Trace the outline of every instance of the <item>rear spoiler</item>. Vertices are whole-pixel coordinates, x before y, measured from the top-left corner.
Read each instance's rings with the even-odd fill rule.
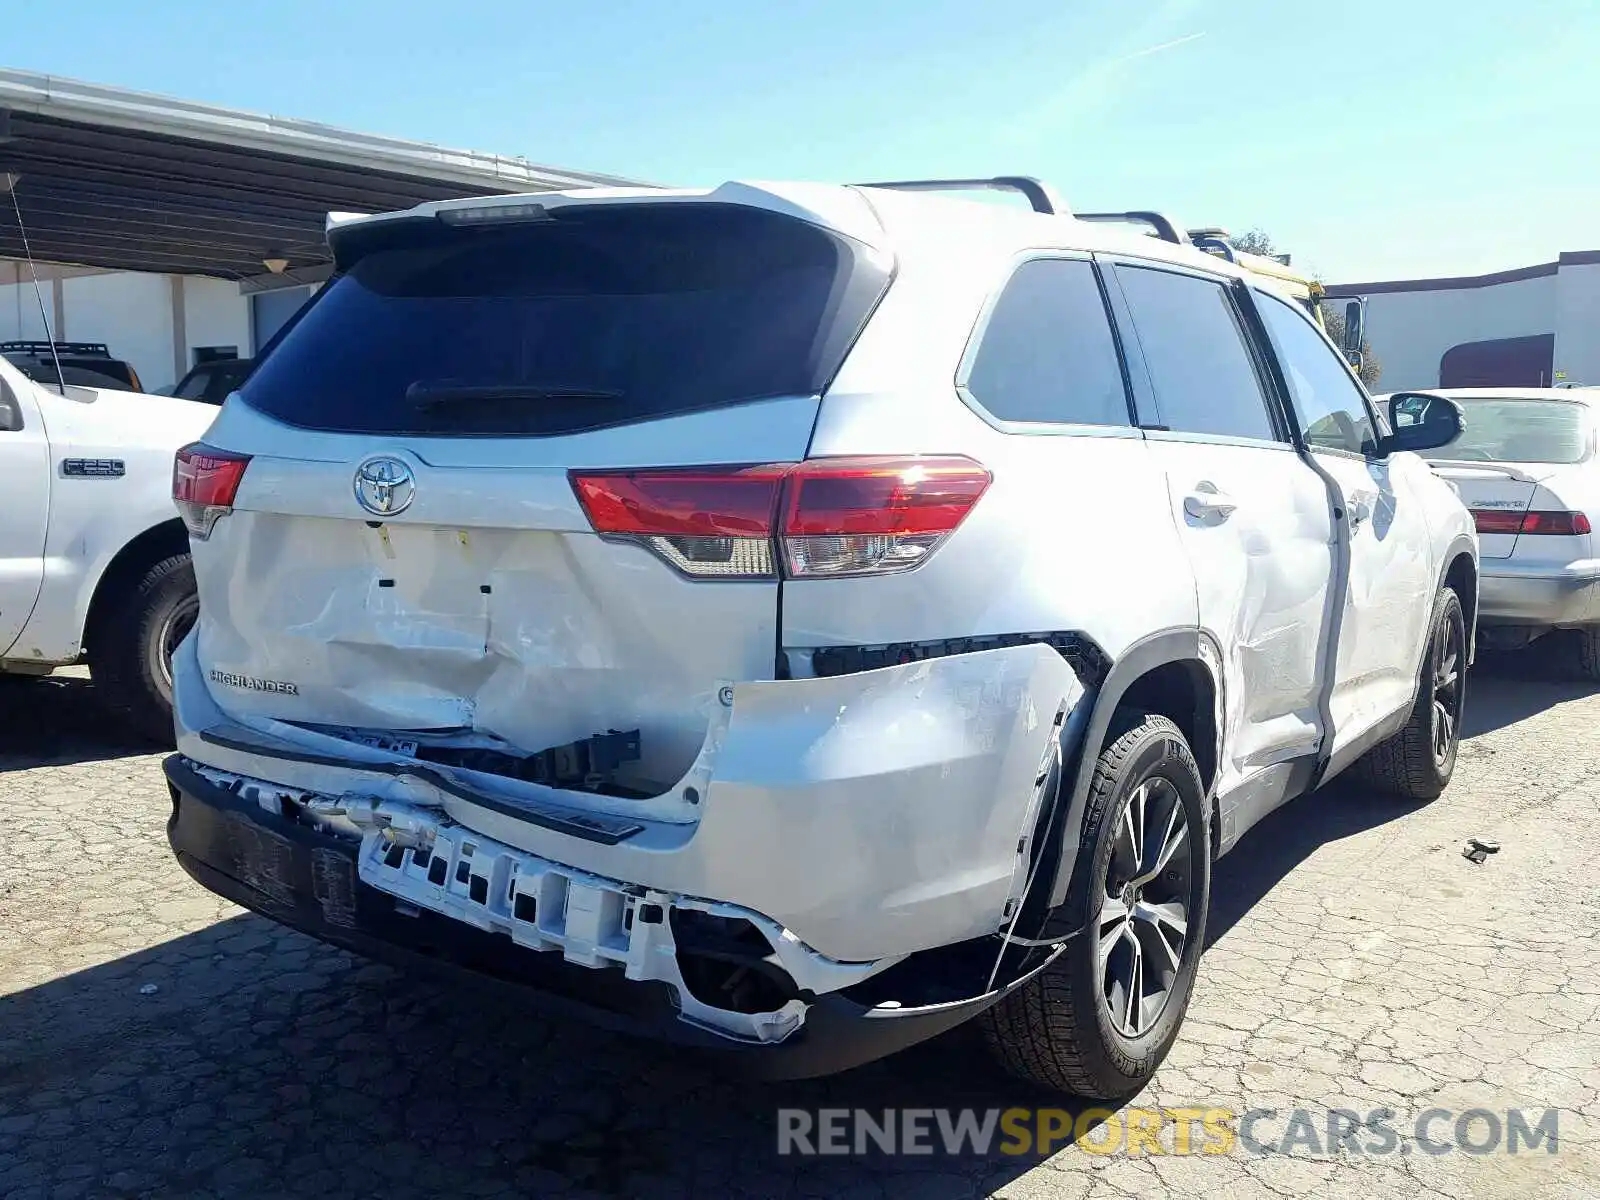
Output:
[[[1516,468],[1496,463],[1480,463],[1457,460],[1442,460],[1428,459],[1429,466],[1437,471],[1445,471],[1499,475],[1522,483],[1537,484],[1540,479]]]

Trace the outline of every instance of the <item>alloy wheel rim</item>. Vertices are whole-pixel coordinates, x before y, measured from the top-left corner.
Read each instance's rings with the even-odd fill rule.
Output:
[[[1106,876],[1096,935],[1101,994],[1113,1024],[1125,1037],[1135,1038],[1151,1030],[1177,986],[1186,949],[1194,850],[1185,806],[1176,788],[1165,778],[1151,777],[1132,790],[1119,816]]]
[[[1462,623],[1445,613],[1435,630],[1432,657],[1433,664],[1431,737],[1434,760],[1437,765],[1445,763],[1451,754],[1458,732],[1464,694],[1462,671],[1464,656],[1464,629]]]
[[[177,647],[193,628],[198,617],[199,602],[197,597],[190,597],[174,606],[165,618],[156,643],[159,649],[158,668],[169,693],[172,687],[171,658]]]

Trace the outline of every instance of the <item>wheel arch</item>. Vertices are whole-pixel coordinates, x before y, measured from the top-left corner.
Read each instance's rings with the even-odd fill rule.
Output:
[[[149,568],[167,558],[191,553],[187,530],[181,519],[175,517],[148,528],[129,541],[111,558],[95,583],[84,623],[84,647],[92,641],[96,627],[107,611],[114,597],[124,589],[135,586]]]
[[[1213,663],[1218,661],[1214,650],[1195,627],[1158,632],[1132,644],[1113,662],[1103,681],[1090,695],[1091,712],[1081,735],[1065,754],[1070,789],[1051,839],[1054,863],[1041,937],[1061,937],[1077,931],[1063,923],[1068,919],[1064,911],[1078,857],[1084,813],[1097,758],[1105,746],[1115,713],[1130,703],[1172,719],[1189,741],[1209,799],[1221,760],[1221,689]]]
[[[1476,634],[1479,596],[1479,566],[1474,547],[1470,539],[1463,535],[1453,541],[1443,560],[1445,564],[1440,587],[1449,586],[1455,590],[1462,605],[1467,633],[1467,656],[1469,665],[1475,661]]]

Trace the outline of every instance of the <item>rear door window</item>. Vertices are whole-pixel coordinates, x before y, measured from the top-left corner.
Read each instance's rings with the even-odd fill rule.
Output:
[[[1102,426],[1127,426],[1130,422],[1124,379],[1104,300],[1092,264],[1084,260],[1036,259],[1021,263],[1004,287],[984,329],[966,381],[967,392],[990,414],[1003,421],[1034,423],[1069,423]]]
[[[1155,390],[1162,425],[1175,432],[1259,440],[1281,440],[1273,422],[1267,396],[1236,307],[1225,284],[1215,279],[1152,268],[1119,265],[1116,273],[1130,309],[1139,344]]]
[[[750,208],[704,204],[645,204],[564,208],[545,220],[462,228],[427,219],[400,221],[385,245],[381,239],[325,289],[257,365],[239,393],[248,405],[292,425],[329,431],[494,436],[561,434],[673,415],[767,397],[816,394],[825,388],[887,281],[887,271],[846,240],[794,219]]]

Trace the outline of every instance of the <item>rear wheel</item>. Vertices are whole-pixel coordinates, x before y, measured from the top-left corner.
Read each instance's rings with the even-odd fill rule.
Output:
[[[1465,621],[1460,601],[1453,589],[1444,588],[1436,603],[1416,699],[1406,725],[1394,736],[1370,750],[1357,764],[1358,775],[1378,789],[1407,799],[1432,800],[1442,793],[1450,780],[1457,757],[1466,690],[1466,642]]]
[[[146,739],[170,745],[173,739],[171,654],[192,628],[198,615],[198,600],[191,560],[186,554],[173,556],[151,565],[123,594],[109,598],[90,633],[88,660],[96,691],[120,720]]]
[[[1203,944],[1209,895],[1211,861],[1203,783],[1183,733],[1165,716],[1119,712],[1112,739],[1095,764],[1069,904],[1081,932],[1052,966],[983,1015],[983,1029],[992,1054],[1012,1073],[1061,1091],[1098,1099],[1121,1100],[1144,1088],[1175,1040],[1187,1008]]]

